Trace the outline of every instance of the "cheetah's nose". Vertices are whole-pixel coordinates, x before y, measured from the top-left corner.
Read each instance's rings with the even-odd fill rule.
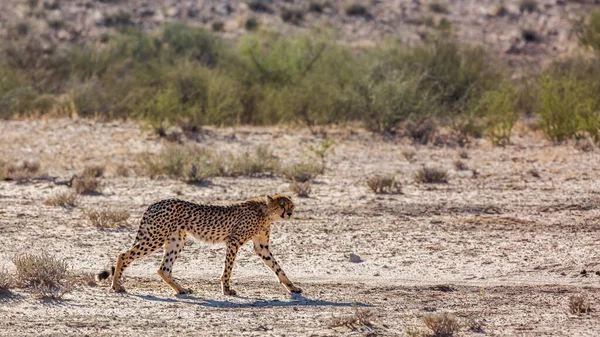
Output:
[[[292,216],[292,212],[288,212],[287,214],[289,218],[290,217]]]

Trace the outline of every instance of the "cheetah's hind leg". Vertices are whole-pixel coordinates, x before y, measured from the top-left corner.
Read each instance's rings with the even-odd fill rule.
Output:
[[[182,287],[176,282],[172,276],[173,265],[177,259],[185,244],[185,233],[179,232],[171,235],[164,243],[164,253],[162,263],[157,273],[163,280],[166,283],[178,294],[187,294],[191,293],[191,290]]]
[[[141,239],[143,240],[136,241],[132,247],[128,250],[118,255],[116,266],[114,268],[114,273],[112,283],[112,289],[116,292],[124,292],[125,290],[120,283],[120,279],[124,271],[134,260],[142,257],[154,251],[159,247],[157,244],[149,242],[145,239]]]

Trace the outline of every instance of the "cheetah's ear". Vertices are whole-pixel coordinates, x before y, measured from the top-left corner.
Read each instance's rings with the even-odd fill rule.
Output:
[[[268,194],[266,197],[268,202],[271,203],[275,200],[270,196]]]

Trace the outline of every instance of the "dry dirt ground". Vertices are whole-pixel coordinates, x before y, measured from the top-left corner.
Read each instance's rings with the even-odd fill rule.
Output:
[[[248,245],[240,251],[233,274],[233,284],[240,296],[227,297],[220,294],[219,281],[225,246],[189,243],[175,266],[175,276],[195,293],[176,297],[155,273],[161,258],[159,251],[138,261],[126,271],[126,294],[113,294],[105,281],[94,287],[79,286],[60,301],[38,301],[25,289],[16,289],[12,295],[0,298],[0,336],[127,335],[168,336],[192,335],[223,336],[253,335],[292,336],[376,335],[405,337],[409,332],[429,334],[420,317],[430,313],[454,313],[462,323],[470,319],[481,323],[481,332],[462,327],[456,336],[600,336],[600,252],[600,211],[598,151],[582,152],[570,144],[554,145],[531,133],[513,137],[514,145],[495,149],[482,139],[467,147],[466,165],[479,173],[475,179],[471,171],[456,171],[453,164],[463,149],[412,145],[407,139],[385,140],[362,131],[330,130],[330,136],[338,142],[326,173],[315,180],[310,198],[298,198],[296,219],[274,224],[271,248],[289,277],[305,290],[302,296],[289,296]],[[82,196],[74,209],[44,206],[45,199],[68,188],[44,181],[26,183],[0,182],[0,267],[14,273],[13,257],[16,253],[45,251],[68,261],[75,272],[95,272],[114,263],[116,255],[131,244],[140,215],[151,202],[162,198],[177,197],[201,203],[225,203],[259,195],[287,191],[288,185],[282,178],[215,178],[209,186],[195,186],[168,179],[151,179],[131,173],[129,177],[115,176],[117,166],[133,167],[138,153],[159,151],[163,143],[134,124],[61,120],[0,122],[0,158],[6,161],[36,159],[46,174],[66,179],[90,163],[107,166],[100,195]],[[282,162],[298,161],[307,147],[320,141],[306,130],[278,128],[240,128],[203,131],[193,142],[221,151],[236,152],[266,143]],[[102,231],[89,224],[83,210],[106,208],[131,212],[128,229]],[[365,177],[382,173],[395,173],[404,186],[402,195],[376,195],[366,189]],[[449,169],[449,183],[437,185],[414,184],[412,175],[425,164]],[[372,312],[372,327],[330,328],[331,318],[352,314],[358,307]],[[593,312],[576,317],[566,311],[569,296],[586,295]],[[362,263],[350,262],[350,253],[360,255]],[[416,153],[411,161],[402,153]]]

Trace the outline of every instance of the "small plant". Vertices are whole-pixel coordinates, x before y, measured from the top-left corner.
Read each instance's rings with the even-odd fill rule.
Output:
[[[216,32],[220,32],[224,31],[225,25],[226,24],[222,21],[214,21],[211,25],[212,30]]]
[[[314,1],[311,1],[309,4],[308,10],[312,12],[319,13],[319,14],[323,13],[325,6],[323,3]]]
[[[537,1],[535,0],[521,0],[519,3],[519,10],[522,12],[533,12],[537,10]]]
[[[104,175],[104,170],[105,170],[104,166],[98,165],[93,165],[89,166],[86,166],[83,171],[82,176],[87,177],[91,177],[98,178]]]
[[[62,192],[57,194],[44,202],[45,205],[50,206],[58,206],[68,208],[76,207],[77,202],[78,198],[77,194],[68,191],[66,192]]]
[[[429,3],[428,7],[431,12],[442,14],[448,14],[449,12],[448,8],[443,4],[439,2],[433,2]]]
[[[121,228],[126,227],[128,219],[130,215],[124,211],[100,210],[90,210],[85,212],[86,217],[87,216],[90,221],[92,225],[100,229],[117,228]]]
[[[574,295],[569,297],[568,304],[569,312],[572,314],[579,316],[583,314],[587,313],[591,311],[590,305],[585,297],[580,295]]]
[[[500,85],[497,89],[484,92],[476,109],[476,114],[484,116],[487,120],[487,128],[486,133],[494,146],[504,146],[510,144],[510,140],[512,133],[512,129],[518,118],[517,109],[517,99],[516,93],[511,83],[506,82]]]
[[[320,174],[324,173],[327,163],[327,156],[335,154],[334,148],[336,144],[333,140],[329,139],[325,139],[320,142],[318,146],[314,146],[310,145],[308,150],[319,160],[321,165],[321,169]]]
[[[290,164],[283,167],[280,171],[284,178],[290,181],[303,183],[308,181],[312,181],[315,177],[319,175],[322,170],[321,166],[308,162],[298,162],[300,163]]]
[[[390,175],[391,176],[376,176],[372,177],[367,180],[367,184],[372,191],[377,194],[388,194],[395,193],[402,194],[402,187],[401,183],[395,180],[395,177]]]
[[[428,167],[423,167],[416,173],[415,178],[415,182],[420,183],[448,183],[448,174],[446,170],[440,168]]]
[[[31,289],[34,291],[39,298],[59,300],[65,294],[72,290],[72,283],[69,273],[69,267],[66,261],[58,259],[44,252],[37,254],[23,254],[15,256],[13,260],[17,270],[16,279],[18,286]]]
[[[311,183],[310,181],[302,182],[295,182],[295,181],[290,184],[289,189],[298,196],[301,197],[309,197],[310,193],[312,192]]]
[[[24,160],[15,164],[6,164],[0,161],[0,180],[6,180],[23,181],[28,180],[34,177],[38,174],[40,168],[40,164],[36,162]]]
[[[0,295],[6,294],[10,293],[10,290],[13,284],[13,281],[11,275],[4,269],[0,269]]]
[[[458,160],[454,161],[454,166],[457,171],[462,171],[469,170],[468,166],[461,160]]]
[[[460,329],[460,324],[456,318],[452,315],[448,314],[427,314],[422,318],[424,323],[427,327],[433,331],[433,336],[438,337],[448,337],[452,336],[457,333]]]
[[[596,146],[595,146],[593,141],[588,137],[581,137],[583,138],[576,139],[575,148],[583,152],[590,152],[595,150]]]
[[[95,176],[89,176],[83,175],[80,177],[77,176],[72,180],[71,185],[77,194],[93,194],[100,193],[96,190],[100,187],[100,182]]]
[[[220,164],[214,159],[215,155],[210,151],[201,147],[174,145],[166,145],[158,154],[143,154],[137,159],[142,173],[148,174],[152,178],[158,176],[166,176],[174,179],[178,179],[193,184],[204,184],[212,177],[217,176],[221,170]]]
[[[362,327],[371,327],[372,325],[371,320],[373,313],[367,310],[356,308],[354,314],[337,317],[333,317],[329,323],[329,328],[344,327],[352,330],[356,330]]]
[[[346,8],[345,11],[347,15],[352,16],[361,16],[366,18],[371,16],[370,15],[370,14],[366,7],[360,4],[356,3],[354,3]]]
[[[133,23],[131,19],[131,14],[125,11],[121,10],[118,11],[113,13],[105,13],[104,16],[104,24],[108,27],[122,26],[126,26],[133,25]]]
[[[466,150],[462,150],[461,152],[460,150],[459,157],[463,159],[468,159],[469,157],[469,155],[467,151]]]
[[[414,144],[420,144],[425,145],[429,143],[433,138],[437,130],[435,123],[430,120],[425,120],[418,122],[407,122],[404,128],[406,137],[407,136],[412,140]]]

